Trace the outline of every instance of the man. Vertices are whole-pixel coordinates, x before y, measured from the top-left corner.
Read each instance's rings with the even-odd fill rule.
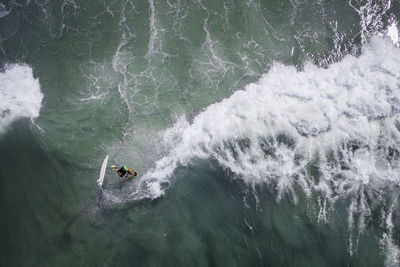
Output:
[[[119,169],[114,165],[111,167],[116,171],[120,177],[124,177],[126,174],[125,182],[134,176],[138,175],[137,174],[133,169],[129,168],[126,166],[125,165],[123,166]]]

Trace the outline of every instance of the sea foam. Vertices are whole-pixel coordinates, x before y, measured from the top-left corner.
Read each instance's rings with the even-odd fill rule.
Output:
[[[11,11],[7,10],[6,6],[4,4],[0,3],[0,18],[2,18],[8,15],[10,12]]]
[[[396,156],[399,151],[400,133],[398,129],[400,106],[400,50],[388,41],[381,38],[374,38],[364,46],[362,54],[358,57],[348,55],[339,62],[322,69],[309,63],[300,71],[293,67],[277,63],[256,83],[250,84],[243,90],[237,91],[230,97],[218,103],[211,105],[195,117],[192,123],[178,123],[180,130],[174,130],[177,136],[166,140],[173,140],[174,144],[165,144],[171,148],[169,154],[157,161],[154,167],[145,175],[144,180],[152,196],[156,197],[163,193],[161,184],[169,183],[169,178],[178,166],[185,166],[194,159],[203,158],[213,158],[223,167],[229,169],[241,179],[251,184],[273,184],[277,190],[278,199],[288,192],[295,199],[294,184],[299,185],[307,195],[314,191],[321,191],[328,197],[343,194],[347,195],[358,190],[360,185],[387,182],[400,182],[399,171],[400,162]],[[308,168],[311,164],[316,164],[320,173],[319,181],[315,181]],[[167,130],[165,134],[170,135],[172,130]],[[337,179],[338,175],[345,179]]]
[[[6,67],[5,72],[0,73],[0,132],[5,131],[10,124],[16,120],[23,117],[30,118],[32,119],[38,117],[41,106],[43,95],[40,90],[39,80],[34,78],[31,67],[24,65],[11,65]]]

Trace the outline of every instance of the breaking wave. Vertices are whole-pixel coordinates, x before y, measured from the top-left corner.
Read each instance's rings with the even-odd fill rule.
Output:
[[[296,202],[295,184],[301,187],[306,194],[310,195],[313,190],[322,192],[329,198],[333,198],[339,194],[348,194],[363,184],[399,183],[399,162],[400,149],[399,145],[400,77],[400,50],[386,40],[374,37],[364,48],[360,57],[349,56],[325,69],[308,63],[301,72],[293,67],[276,63],[269,72],[258,81],[235,93],[229,98],[210,106],[197,116],[190,125],[184,118],[165,133],[166,146],[171,147],[170,153],[158,161],[153,169],[146,174],[144,179],[152,195],[156,197],[162,194],[161,184],[166,183],[178,166],[185,166],[197,158],[213,158],[223,167],[227,168],[249,184],[275,184],[280,199],[287,192]]]
[[[5,72],[0,73],[0,132],[4,132],[10,124],[16,120],[23,117],[32,119],[38,117],[41,106],[43,95],[40,90],[39,80],[33,77],[32,69],[28,66],[24,65],[13,65],[6,67]]]

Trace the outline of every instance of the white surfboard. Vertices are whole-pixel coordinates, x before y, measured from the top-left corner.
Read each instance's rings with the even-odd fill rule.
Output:
[[[100,187],[103,185],[104,178],[107,164],[109,155],[107,155],[103,161],[100,171],[100,174],[98,179],[97,182]]]

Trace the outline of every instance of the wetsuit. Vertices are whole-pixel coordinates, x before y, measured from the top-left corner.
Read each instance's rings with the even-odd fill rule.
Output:
[[[128,170],[127,166],[125,166],[121,167],[118,171],[118,175],[121,177],[124,177],[128,171]]]

